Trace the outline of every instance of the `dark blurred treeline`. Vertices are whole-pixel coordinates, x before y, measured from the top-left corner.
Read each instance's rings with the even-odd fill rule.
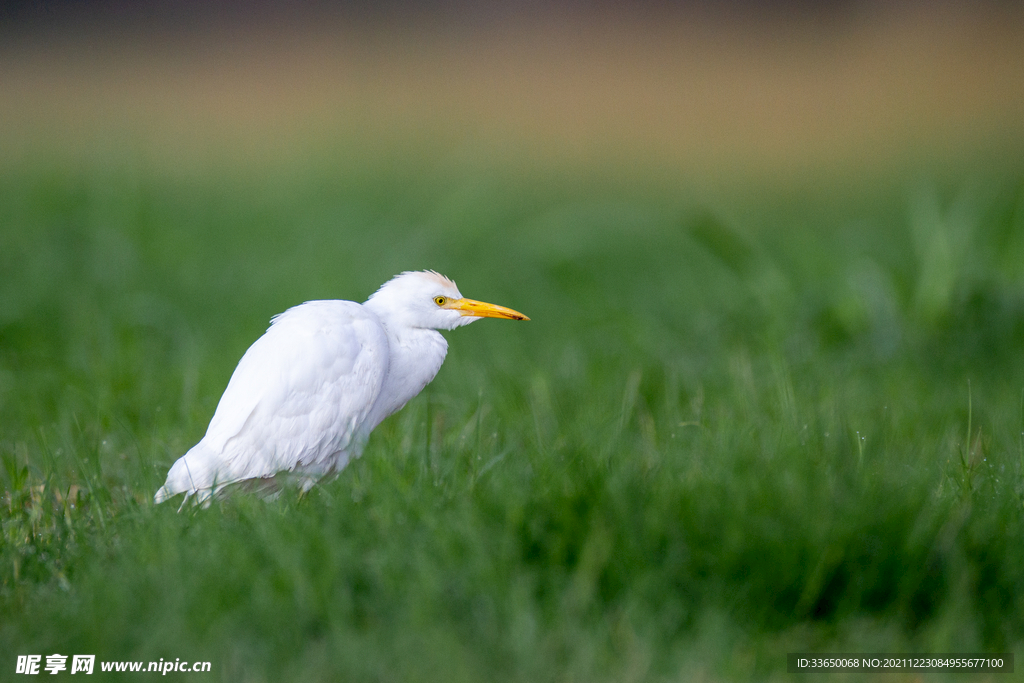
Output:
[[[943,6],[944,10],[982,11],[1005,10],[1016,4],[1008,0],[983,0],[932,2],[917,0],[691,0],[312,0],[305,2],[285,0],[8,0],[0,3],[0,28],[8,35],[50,29],[81,29],[128,28],[173,30],[245,25],[315,24],[323,21],[418,24],[471,27],[523,21],[542,21],[553,15],[571,18],[614,17],[656,21],[667,16],[683,15],[696,21],[789,21],[840,22],[846,19],[862,20],[873,15]]]

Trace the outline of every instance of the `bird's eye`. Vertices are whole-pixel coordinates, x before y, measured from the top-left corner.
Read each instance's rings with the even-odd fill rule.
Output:
[[[447,298],[443,296],[437,296],[432,300],[439,306],[443,306],[447,302]]]

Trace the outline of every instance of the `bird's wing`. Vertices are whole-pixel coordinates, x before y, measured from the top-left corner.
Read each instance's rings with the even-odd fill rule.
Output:
[[[294,307],[275,317],[268,331],[251,346],[240,361],[222,397],[204,439],[195,449],[197,458],[212,459],[211,467],[197,467],[210,473],[219,483],[272,475],[279,471],[300,468],[323,473],[333,468],[335,455],[361,446],[363,421],[378,395],[388,368],[388,342],[384,330],[376,316],[356,303],[340,301],[313,301]]]

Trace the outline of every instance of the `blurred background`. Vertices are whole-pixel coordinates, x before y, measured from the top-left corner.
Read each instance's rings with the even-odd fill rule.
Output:
[[[645,178],[706,190],[749,182],[790,185],[831,178],[840,184],[928,169],[1019,158],[1024,136],[1024,13],[1012,2],[743,1],[519,2],[456,1],[314,2],[26,1],[5,2],[0,10],[0,165],[46,154],[118,155],[183,176],[214,163],[245,164],[252,171],[271,165],[327,164],[335,154],[379,161],[449,157],[501,160],[502,166],[540,165],[567,172],[600,162],[626,177],[642,165]]]

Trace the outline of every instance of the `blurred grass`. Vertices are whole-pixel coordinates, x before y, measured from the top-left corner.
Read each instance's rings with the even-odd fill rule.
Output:
[[[0,174],[0,427],[1,482],[0,649],[11,654],[92,653],[102,660],[209,659],[220,680],[622,680],[783,678],[786,651],[1021,652],[1024,567],[1024,171],[1004,153],[966,155],[963,167],[917,165],[916,173],[839,179],[686,184],[693,172],[641,157],[629,168],[585,156],[569,165],[472,144],[480,136],[425,132],[408,150],[339,133],[325,154],[258,164],[229,145],[205,151],[213,165],[177,167],[145,138],[83,140],[63,152],[42,121],[29,141],[12,142]],[[433,267],[457,279],[465,295],[513,306],[533,318],[522,326],[485,321],[449,335],[450,357],[429,390],[377,429],[362,459],[303,498],[287,495],[269,503],[240,494],[204,510],[181,512],[149,502],[171,463],[201,436],[234,364],[274,313],[303,300],[326,297],[363,299],[392,273]]]

